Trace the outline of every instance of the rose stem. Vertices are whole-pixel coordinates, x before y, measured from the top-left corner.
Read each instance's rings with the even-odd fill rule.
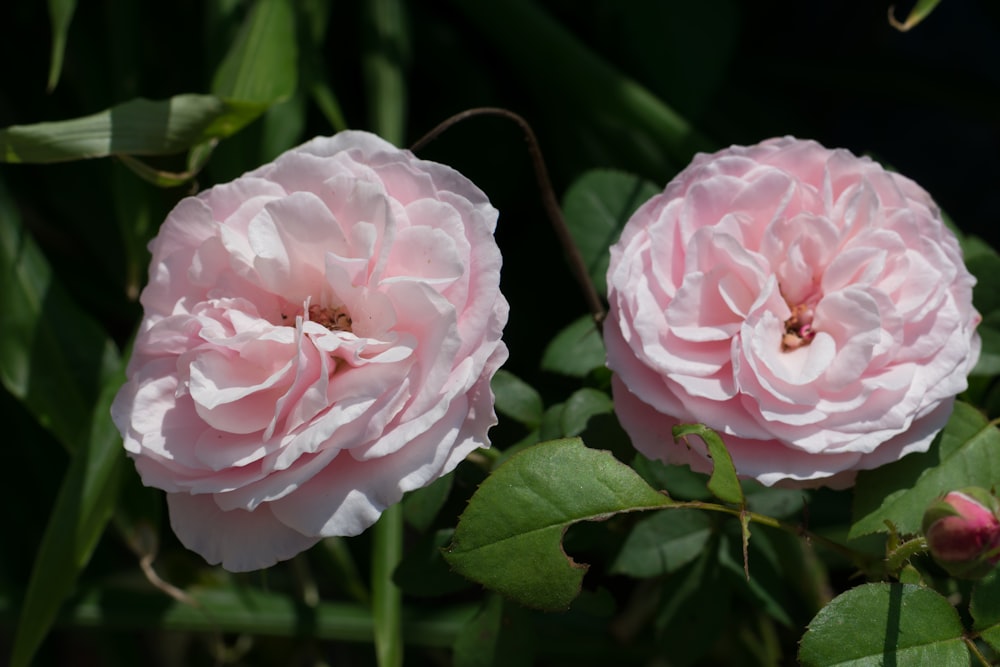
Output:
[[[363,72],[372,129],[390,143],[400,147],[404,140],[407,107],[406,52],[410,37],[402,0],[369,0],[362,4]],[[403,518],[401,504],[397,502],[385,509],[373,528],[371,585],[375,656],[378,667],[402,667],[404,646],[402,623],[402,592],[392,580],[392,575],[403,556]]]
[[[494,107],[479,107],[466,110],[447,118],[410,146],[410,150],[414,152],[418,151],[451,127],[468,118],[479,116],[497,116],[508,119],[516,123],[524,133],[544,208],[559,241],[563,248],[571,270],[583,292],[584,298],[596,324],[600,325],[606,314],[602,301],[591,279],[585,263],[574,241],[563,216],[552,186],[543,155],[535,134],[527,121],[519,115],[506,109]],[[601,334],[601,326],[597,330]]]

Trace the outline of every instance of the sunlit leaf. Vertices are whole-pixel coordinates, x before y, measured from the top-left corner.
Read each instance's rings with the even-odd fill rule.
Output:
[[[956,611],[945,598],[933,590],[910,584],[873,583],[861,585],[842,594],[821,610],[811,622],[800,644],[799,660],[804,667],[828,667],[848,665],[859,667],[881,667],[888,664],[907,665],[969,665],[969,654],[962,638],[964,629]]]
[[[0,162],[21,162],[44,163],[103,157],[120,154],[141,155],[160,155],[177,153],[214,138],[229,136],[257,117],[264,110],[260,104],[223,100],[215,96],[186,94],[158,101],[137,98],[92,115],[69,120],[12,126],[0,130]]]
[[[563,203],[564,217],[597,291],[601,294],[606,293],[606,275],[610,258],[609,248],[618,238],[624,225],[635,210],[648,199],[661,191],[659,187],[637,176],[612,170],[594,170],[586,173],[574,182],[567,191]]]
[[[547,610],[565,609],[577,595],[587,566],[576,563],[562,551],[561,541],[566,528],[573,523],[605,519],[617,513],[669,506],[673,501],[649,487],[633,470],[617,461],[609,453],[586,448],[579,439],[565,439],[538,444],[509,459],[484,481],[470,501],[457,526],[453,543],[444,556],[457,572],[527,606]]]
[[[896,462],[874,470],[859,473],[855,489],[853,512],[854,522],[848,535],[852,538],[875,532],[887,532],[885,521],[891,521],[902,534],[919,532],[923,512],[931,501],[949,491],[969,486],[988,488],[1000,485],[1000,431],[972,406],[958,401],[945,428],[926,453],[909,455]]]

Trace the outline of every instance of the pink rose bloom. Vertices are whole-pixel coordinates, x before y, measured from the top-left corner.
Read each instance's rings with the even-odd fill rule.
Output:
[[[179,202],[152,241],[150,279],[140,299],[145,311],[128,369],[128,382],[117,395],[111,412],[144,483],[166,490],[172,527],[184,545],[233,572],[263,568],[293,556],[327,536],[357,535],[375,522],[387,506],[452,470],[471,450],[488,445],[487,430],[496,422],[489,380],[508,355],[501,338],[509,308],[499,289],[501,257],[493,236],[498,213],[475,185],[451,168],[417,158],[369,133],[345,131],[331,138],[317,138],[236,179]]]
[[[690,165],[632,216],[612,250],[608,278],[610,312],[604,329],[617,414],[636,447],[647,456],[705,471],[711,467],[702,443],[674,444],[670,428],[679,423],[702,423],[722,434],[739,474],[770,485],[847,487],[859,470],[873,468],[926,449],[950,415],[955,395],[967,387],[966,376],[979,358],[978,315],[970,302],[974,280],[964,266],[959,246],[929,195],[912,181],[844,150],[829,150],[814,142],[787,137],[697,156]]]

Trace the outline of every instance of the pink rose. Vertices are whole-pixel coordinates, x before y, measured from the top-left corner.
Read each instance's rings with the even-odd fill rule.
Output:
[[[144,483],[166,490],[172,527],[185,546],[234,572],[262,568],[292,557],[325,536],[358,534],[376,521],[383,509],[453,469],[471,450],[488,445],[487,430],[496,422],[489,380],[508,355],[501,338],[509,308],[499,289],[501,257],[493,236],[497,213],[480,189],[451,168],[419,159],[371,134],[347,131],[330,138],[317,138],[234,180],[179,202],[153,241],[149,284],[140,297],[145,311],[128,370],[128,382],[118,393],[111,412]]]
[[[692,164],[632,216],[612,250],[608,278],[610,309],[605,334],[617,413],[637,448],[649,457],[708,470],[707,454],[699,443],[674,444],[670,427],[680,422],[701,422],[722,434],[739,473],[767,484],[848,487],[858,470],[873,468],[925,449],[950,415],[955,395],[966,388],[966,376],[979,357],[980,341],[975,329],[980,319],[970,300],[974,280],[964,266],[960,249],[928,194],[912,181],[843,150],[829,150],[816,143],[788,137],[696,156]]]

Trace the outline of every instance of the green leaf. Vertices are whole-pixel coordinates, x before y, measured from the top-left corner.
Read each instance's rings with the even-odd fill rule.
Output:
[[[924,509],[937,497],[949,491],[968,486],[1000,487],[1000,431],[972,406],[957,401],[953,413],[942,433],[925,453],[909,455],[896,462],[874,470],[859,473],[854,495],[853,524],[850,529],[849,539],[875,532],[887,532],[885,521],[891,521],[902,534],[919,532]]]
[[[906,32],[914,27],[926,18],[940,2],[940,0],[918,0],[905,20],[901,22],[896,19],[894,13],[895,6],[890,6],[889,11],[889,22],[893,27],[902,32]]]
[[[255,118],[265,109],[259,104],[223,100],[215,96],[185,94],[158,101],[137,98],[92,115],[70,120],[13,126],[0,130],[0,162],[46,163],[102,157],[121,154],[140,155],[159,155],[177,153],[214,138],[222,138],[233,134]]]
[[[529,667],[534,664],[533,635],[532,628],[524,610],[505,601],[500,595],[488,595],[482,610],[462,629],[453,647],[453,667]]]
[[[871,583],[854,588],[837,597],[813,618],[800,644],[799,660],[804,667],[849,666],[856,667],[895,665],[969,665],[969,654],[963,640],[963,627],[956,611],[946,599],[933,590],[910,584]]]
[[[609,170],[593,170],[586,173],[574,182],[567,191],[563,203],[564,217],[597,291],[601,294],[606,294],[606,276],[610,257],[609,248],[618,238],[625,224],[635,210],[651,197],[660,192],[661,188],[635,175]]]
[[[513,374],[501,368],[494,376],[490,385],[495,395],[495,406],[497,411],[533,429],[539,427],[542,421],[544,408],[541,397],[535,389]]]
[[[120,437],[111,420],[110,404],[124,380],[124,363],[119,372],[109,377],[94,410],[93,426],[85,444],[76,451],[57,498],[35,561],[17,628],[11,660],[12,667],[27,665],[54,621],[60,606],[73,589],[78,575],[86,565],[113,511],[117,493],[119,473],[126,460]]]
[[[612,412],[615,407],[611,398],[606,392],[591,388],[582,388],[571,395],[565,403],[561,417],[562,421],[562,431],[565,436],[577,436],[584,432],[591,417]]]
[[[53,91],[57,85],[61,74],[67,40],[68,31],[76,6],[75,0],[48,0],[48,7],[51,26],[52,43],[47,88],[49,92]]]
[[[526,606],[547,610],[566,609],[578,593],[587,566],[575,563],[561,549],[561,539],[568,526],[579,521],[603,520],[617,513],[670,506],[673,501],[652,489],[632,470],[605,452],[589,449],[578,438],[542,443],[513,456],[487,478],[471,499],[456,528],[454,541],[444,556],[457,572]]]
[[[542,370],[554,372],[573,377],[584,377],[596,368],[604,367],[606,355],[604,346],[598,327],[591,315],[581,317],[559,332],[548,345],[543,354],[541,365]]]
[[[287,98],[295,91],[297,79],[297,55],[294,13],[289,0],[257,0],[248,14],[234,41],[215,74],[212,84],[212,92],[220,98],[258,104],[266,107],[276,102]]]
[[[653,577],[673,572],[694,560],[704,549],[712,533],[712,519],[708,512],[691,509],[672,509],[657,512],[639,521],[630,532],[617,556],[611,566],[611,572],[639,578]]]
[[[973,629],[980,633],[981,638],[985,641],[995,650],[1000,651],[1000,569],[996,569],[973,588],[970,604],[970,612],[974,621]]]
[[[45,258],[25,230],[4,186],[0,182],[0,304],[0,380],[8,391],[22,402],[40,424],[53,433],[69,451],[78,447],[89,431],[93,407],[105,378],[113,372],[118,362],[118,351],[98,324],[74,302],[56,280]]]
[[[743,506],[746,501],[731,458],[720,436],[712,430],[701,424],[682,424],[673,427],[673,436],[675,441],[684,439],[690,435],[696,435],[704,441],[708,449],[708,453],[713,462],[713,471],[708,483],[709,490],[722,501]]]

